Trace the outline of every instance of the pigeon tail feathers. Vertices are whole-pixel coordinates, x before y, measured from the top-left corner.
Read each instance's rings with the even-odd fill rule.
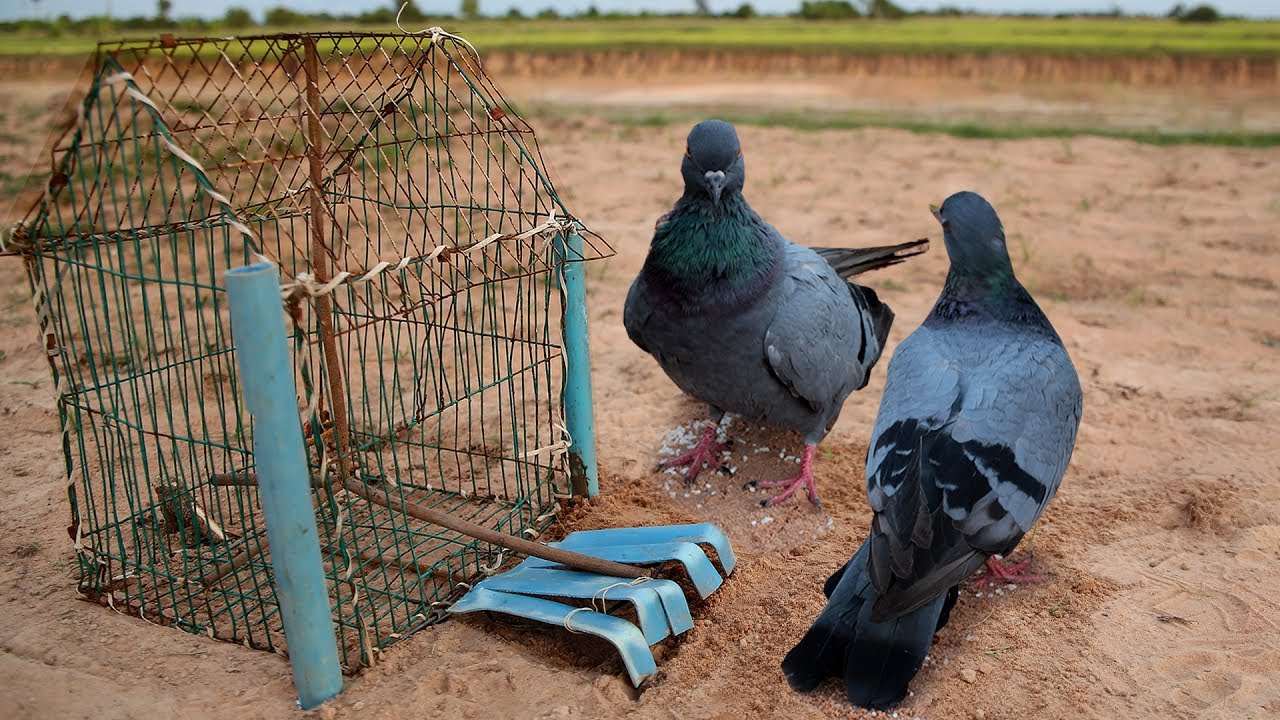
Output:
[[[867,272],[895,265],[917,255],[925,253],[929,248],[929,239],[921,239],[894,245],[863,248],[817,247],[810,248],[830,264],[841,278],[847,280]]]
[[[920,669],[936,631],[946,623],[957,595],[954,591],[940,594],[937,598],[912,612],[887,622],[872,622],[869,615],[878,595],[866,571],[869,544],[864,543],[854,557],[829,580],[824,590],[831,589],[829,602],[806,635],[784,658],[782,668],[792,688],[800,692],[810,692],[830,676],[840,679],[850,700],[861,707],[884,709],[897,705],[906,696],[909,683]]]

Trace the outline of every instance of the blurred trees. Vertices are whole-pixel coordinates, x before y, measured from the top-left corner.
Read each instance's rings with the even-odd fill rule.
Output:
[[[28,19],[0,22],[0,32],[38,32],[53,37],[69,34],[107,36],[122,30],[173,30],[199,32],[215,29],[238,31],[258,25],[254,15],[263,6],[255,4],[252,10],[240,5],[229,7],[221,18],[214,20],[189,17],[172,18],[173,0],[156,0],[155,15],[118,18],[99,16],[76,18],[63,14],[56,18]],[[401,11],[402,0],[382,0],[383,6],[358,13],[336,11],[311,13],[299,12],[289,7],[290,0],[267,0],[276,4],[263,12],[261,25],[282,29],[315,27],[326,24],[393,27],[398,11],[403,25],[408,28],[459,18],[479,19],[481,10],[479,0],[460,0],[454,15],[429,14],[421,9],[418,0],[409,0]],[[913,14],[943,16],[976,14],[947,4],[931,12],[910,13],[892,0],[804,0],[791,16],[808,20],[899,19]],[[540,20],[581,18],[595,20],[624,20],[634,17],[655,17],[658,13],[640,10],[602,12],[593,3],[580,13],[563,15],[550,6],[535,12],[527,6],[511,8],[502,16],[510,21],[535,17]],[[1190,6],[1179,3],[1168,12],[1168,17],[1176,21],[1207,23],[1219,21],[1223,16],[1213,5],[1205,4]],[[723,12],[721,18],[748,19],[760,16],[751,2],[743,0],[736,9]],[[705,0],[695,0],[684,15],[711,14],[710,3]],[[1073,17],[1081,13],[1065,13],[1055,17]],[[1118,14],[1118,9],[1107,13],[1087,13],[1091,15]],[[40,0],[28,0],[37,11]]]
[[[842,0],[807,0],[801,3],[797,16],[804,19],[815,20],[847,19],[861,17],[862,13],[849,2]]]
[[[1183,4],[1176,4],[1168,14],[1168,17],[1176,19],[1182,22],[1198,22],[1203,23],[1216,22],[1221,19],[1221,15],[1217,9],[1211,5],[1203,4],[1187,9]]]
[[[251,27],[256,24],[249,10],[242,7],[232,6],[227,9],[222,21],[224,27],[234,30],[239,30]]]

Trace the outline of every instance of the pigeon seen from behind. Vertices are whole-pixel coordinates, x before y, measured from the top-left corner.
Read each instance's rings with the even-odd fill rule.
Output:
[[[807,693],[829,676],[841,679],[849,699],[863,707],[886,708],[901,702],[936,633],[945,624],[961,582],[984,565],[994,579],[1023,579],[1002,563],[1052,500],[1072,453],[1082,412],[1082,393],[1076,372],[1059,336],[1013,272],[1001,223],[991,205],[977,194],[962,191],[948,198],[935,214],[942,225],[951,266],[942,292],[926,321],[897,347],[890,364],[866,465],[868,500],[874,513],[868,537],[849,562],[826,582],[827,605],[803,639],[787,655],[781,665],[792,688]]]
[[[680,389],[710,406],[710,421],[693,451],[663,464],[668,467],[687,466],[686,479],[692,481],[706,464],[716,464],[724,446],[716,441],[717,426],[727,411],[762,424],[802,433],[806,445],[796,477],[761,484],[785,489],[764,504],[785,500],[803,486],[814,503],[819,502],[812,472],[816,446],[835,422],[849,393],[865,386],[883,348],[894,315],[870,289],[846,282],[843,278],[900,262],[927,249],[927,240],[880,248],[815,250],[790,243],[754,212],[743,196],[744,162],[737,134],[731,124],[711,119],[693,127],[682,164],[684,194],[657,223],[648,256],[625,301],[624,323],[630,338],[653,357]]]

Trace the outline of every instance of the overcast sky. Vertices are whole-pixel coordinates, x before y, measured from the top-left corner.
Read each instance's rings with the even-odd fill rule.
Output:
[[[926,0],[898,0],[901,6],[912,9],[925,9],[949,5],[991,12],[1030,12],[1105,11],[1117,6],[1124,12],[1164,15],[1177,0]],[[109,14],[118,17],[156,14],[156,0],[0,0],[0,19],[6,20],[27,17],[53,17],[65,13],[76,16]],[[339,3],[327,0],[172,0],[173,16],[221,17],[229,6],[251,7],[259,18],[265,8],[281,5],[302,11],[323,11],[353,13],[391,4],[394,0],[349,0]],[[480,0],[481,11],[487,14],[503,14],[511,7],[518,7],[528,15],[550,6],[561,12],[578,12],[593,4],[602,11],[618,10],[633,11],[645,9],[659,12],[692,10],[696,4],[690,0],[533,0],[529,2],[514,2],[510,0]],[[1227,14],[1254,17],[1280,17],[1280,0],[1210,0],[1210,4]],[[798,0],[751,0],[758,12],[783,13],[794,11],[800,4]],[[461,3],[432,0],[418,0],[418,6],[428,12],[455,12]],[[711,6],[717,11],[731,10],[741,4],[742,0],[711,0]],[[1189,7],[1197,4],[1196,0],[1184,0]]]

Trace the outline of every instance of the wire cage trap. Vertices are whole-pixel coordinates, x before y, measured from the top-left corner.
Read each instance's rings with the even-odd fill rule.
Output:
[[[443,616],[439,604],[500,558],[495,548],[364,500],[343,490],[344,478],[512,534],[537,534],[552,521],[557,496],[571,492],[564,428],[565,310],[585,298],[565,296],[565,269],[613,251],[569,214],[550,182],[532,130],[505,101],[466,40],[436,30],[421,34],[297,34],[242,38],[139,41],[100,45],[78,120],[56,144],[43,198],[9,232],[6,252],[22,254],[56,387],[81,593],[124,612],[260,649],[286,651],[254,475],[252,422],[242,403],[222,274],[264,256],[279,266],[320,535],[344,671],[371,665],[386,645]]]

